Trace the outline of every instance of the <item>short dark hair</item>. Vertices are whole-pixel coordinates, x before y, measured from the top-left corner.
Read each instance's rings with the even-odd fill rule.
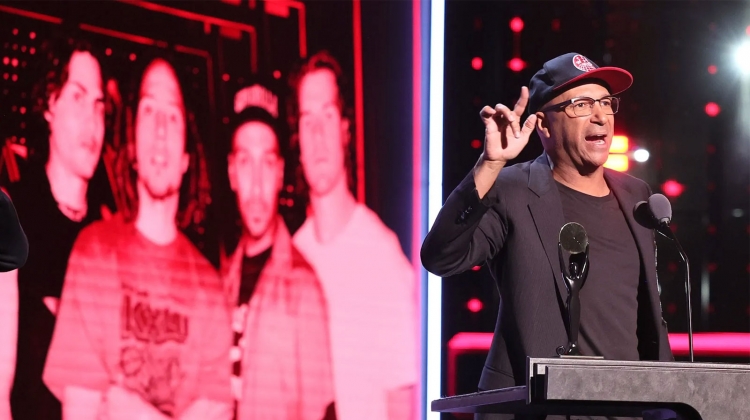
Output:
[[[229,151],[230,155],[234,148],[235,135],[240,127],[252,122],[258,122],[267,125],[273,132],[275,136],[279,155],[286,160],[287,149],[285,139],[281,125],[276,117],[275,119],[269,112],[262,108],[253,106],[243,109],[239,114],[235,114],[230,120],[229,131],[230,138]]]
[[[102,91],[105,96],[105,102],[108,98],[105,86],[105,76],[99,52],[90,42],[82,38],[80,32],[76,30],[69,30],[65,32],[57,32],[42,42],[37,53],[36,70],[41,74],[41,78],[32,86],[31,97],[31,109],[38,117],[38,123],[33,124],[33,133],[30,137],[29,146],[32,150],[30,160],[45,162],[48,160],[50,147],[49,142],[50,129],[44,118],[44,113],[48,110],[50,98],[58,95],[69,79],[69,66],[72,56],[78,52],[85,52],[90,54],[99,62],[102,84]]]
[[[58,35],[42,42],[40,50],[43,79],[34,87],[33,94],[35,111],[42,113],[48,109],[48,100],[59,93],[69,78],[69,65],[74,52],[86,52],[92,55],[100,63],[100,57],[89,41],[79,38],[76,33],[69,36]]]
[[[344,92],[348,82],[344,75],[340,65],[336,59],[327,50],[322,50],[303,61],[299,67],[291,75],[289,80],[292,96],[288,102],[289,109],[288,116],[290,125],[295,133],[299,127],[297,127],[299,115],[299,91],[300,85],[305,76],[315,71],[325,69],[330,70],[334,75],[337,88],[337,103],[342,117],[349,119],[350,123],[352,119],[348,108],[344,99]]]

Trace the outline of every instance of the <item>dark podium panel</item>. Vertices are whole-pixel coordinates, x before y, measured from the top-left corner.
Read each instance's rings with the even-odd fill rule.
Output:
[[[527,358],[526,386],[521,386],[448,397],[432,401],[431,411],[457,413],[480,413],[623,416],[643,416],[645,412],[672,410],[686,420],[719,420],[750,419],[750,365],[731,364],[594,360],[571,358]]]

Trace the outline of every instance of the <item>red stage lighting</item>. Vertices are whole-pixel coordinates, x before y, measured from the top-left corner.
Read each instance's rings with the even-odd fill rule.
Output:
[[[523,70],[526,66],[526,62],[524,61],[520,58],[517,57],[512,59],[508,62],[508,68],[515,72],[519,72]]]
[[[471,312],[476,313],[482,310],[483,308],[483,304],[480,299],[475,298],[471,298],[467,303],[467,307]]]
[[[711,117],[715,117],[719,114],[721,110],[718,104],[717,104],[713,102],[710,102],[706,104],[705,109],[706,114]]]
[[[524,27],[524,21],[519,17],[514,17],[510,22],[510,28],[513,32],[518,33],[522,31]]]
[[[483,66],[483,62],[482,58],[478,57],[474,57],[471,62],[472,68],[475,70],[481,70]]]
[[[675,180],[670,179],[664,182],[661,186],[662,191],[664,192],[666,196],[674,198],[677,197],[683,193],[685,188],[684,186]]]

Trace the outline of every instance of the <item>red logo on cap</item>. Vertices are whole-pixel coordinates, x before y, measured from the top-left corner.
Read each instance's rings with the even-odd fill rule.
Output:
[[[581,55],[575,55],[572,60],[573,65],[578,69],[584,72],[588,72],[596,69],[596,67],[585,57]]]

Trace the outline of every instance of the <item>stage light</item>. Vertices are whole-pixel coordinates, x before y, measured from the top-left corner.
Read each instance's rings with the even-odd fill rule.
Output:
[[[512,32],[519,33],[523,30],[524,26],[524,21],[519,17],[514,17],[510,22],[510,28]]]
[[[716,65],[710,65],[708,68],[708,73],[713,75],[717,73],[718,69]]]
[[[647,150],[643,149],[637,149],[637,150],[633,152],[633,158],[638,162],[642,163],[646,162],[649,158],[650,154]]]
[[[629,141],[628,136],[620,135],[613,136],[609,151],[611,153],[626,153],[629,148]]]
[[[474,70],[481,70],[483,66],[483,62],[482,58],[478,57],[474,57],[471,62],[471,65]]]
[[[467,309],[473,313],[477,313],[483,309],[483,305],[482,301],[476,298],[471,298],[467,303]]]
[[[604,167],[611,169],[616,171],[623,172],[627,171],[629,167],[629,160],[627,155],[619,154],[610,154],[608,158],[604,165]]]
[[[551,23],[551,27],[552,31],[557,32],[559,32],[561,27],[561,23],[560,19],[553,19]]]
[[[512,58],[508,63],[508,68],[515,72],[519,72],[523,70],[526,66],[526,64],[521,58],[515,57],[517,58]]]
[[[750,41],[745,41],[739,46],[735,52],[735,61],[741,73],[745,75],[750,75]]]
[[[661,184],[661,188],[665,195],[671,198],[677,197],[683,193],[685,188],[684,186],[675,180],[670,179]]]
[[[475,149],[479,149],[482,145],[482,143],[480,140],[476,139],[473,139],[471,143],[471,147]]]
[[[710,102],[706,104],[705,109],[706,114],[711,117],[715,117],[719,114],[721,110],[719,105],[713,102]]]

